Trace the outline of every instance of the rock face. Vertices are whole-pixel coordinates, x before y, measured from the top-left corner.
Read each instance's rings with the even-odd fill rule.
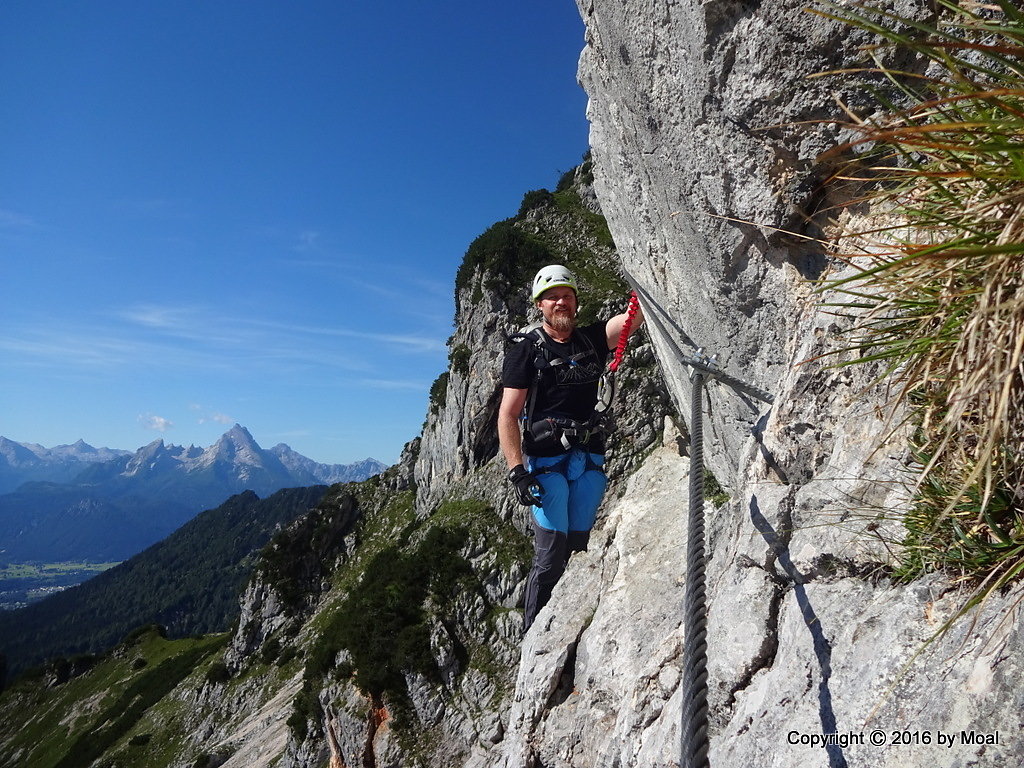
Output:
[[[842,138],[826,126],[805,122],[836,117],[837,105],[825,81],[805,81],[802,76],[849,63],[860,38],[845,27],[805,13],[801,3],[692,2],[624,4],[598,0],[577,3],[588,28],[579,77],[589,94],[596,192],[626,267],[645,297],[653,342],[679,411],[688,414],[691,389],[676,349],[705,348],[732,374],[772,393],[770,407],[717,382],[708,384],[703,403],[706,461],[732,499],[708,514],[709,679],[710,759],[711,765],[916,766],[1010,765],[1024,760],[1021,727],[1021,588],[993,598],[941,632],[966,599],[946,578],[934,576],[896,587],[885,576],[904,498],[905,436],[881,415],[887,396],[868,368],[830,369],[813,359],[832,348],[838,321],[820,309],[808,281],[838,271],[820,249],[779,233],[784,228],[814,235],[818,153]],[[574,562],[525,642],[506,738],[497,750],[504,766],[673,766],[679,764],[681,601],[679,551],[685,535],[663,515],[686,508],[686,488],[676,459],[652,456],[607,519],[605,549]],[[624,567],[647,557],[664,567]],[[923,12],[923,4],[906,2],[901,13]]]
[[[685,495],[679,505],[679,488],[686,485],[686,465],[674,450],[660,448],[628,482],[622,500],[612,510],[588,552],[573,559],[548,608],[544,608],[523,644],[519,672],[500,758],[471,765],[543,766],[668,765],[678,754],[680,621]]]

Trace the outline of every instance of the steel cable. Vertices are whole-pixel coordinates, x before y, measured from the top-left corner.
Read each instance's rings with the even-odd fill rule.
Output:
[[[708,710],[706,564],[704,503],[704,474],[702,410],[705,378],[713,378],[742,393],[768,404],[774,403],[774,396],[769,392],[726,373],[705,356],[699,348],[692,354],[684,351],[668,327],[669,322],[687,344],[695,346],[662,306],[625,271],[626,277],[634,292],[644,303],[645,315],[681,362],[690,367],[692,376],[692,396],[691,400],[689,498],[683,628],[684,635],[682,685],[683,696],[680,732],[681,768],[709,768]]]
[[[649,292],[637,283],[629,274],[625,273],[627,279],[636,294],[642,299],[645,310],[645,318],[657,329],[664,340],[670,347],[680,361],[694,369],[716,379],[738,391],[751,396],[763,402],[770,404],[774,402],[774,395],[754,385],[733,376],[713,365],[700,355],[700,350],[695,354],[688,353],[682,349],[666,325],[666,318],[671,319],[666,309],[656,302]]]
[[[683,693],[681,732],[681,768],[708,768],[708,734],[706,611],[705,574],[706,566],[704,509],[702,406],[704,373],[694,369],[691,408],[691,420],[688,537],[684,606]]]

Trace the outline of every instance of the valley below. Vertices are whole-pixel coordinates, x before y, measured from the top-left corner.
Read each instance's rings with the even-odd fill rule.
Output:
[[[54,562],[52,563],[12,563],[0,565],[0,610],[13,610],[21,608],[81,583],[119,564],[118,562],[95,563],[85,562]]]

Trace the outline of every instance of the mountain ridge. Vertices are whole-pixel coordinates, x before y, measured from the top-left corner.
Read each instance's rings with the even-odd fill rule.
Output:
[[[282,489],[365,479],[385,469],[384,463],[368,458],[354,465],[322,465],[286,447],[276,452],[262,449],[247,429],[237,423],[208,448],[169,445],[159,438],[133,452],[123,452],[106,461],[86,463],[65,457],[75,455],[105,455],[82,441],[71,446],[33,451],[30,445],[3,439],[0,469],[15,470],[7,456],[18,457],[31,471],[31,478],[0,497],[0,562],[107,562],[121,560],[166,536],[200,512],[215,507],[233,495],[249,490],[264,498]],[[78,470],[71,479],[63,479],[71,466]],[[47,463],[58,479],[46,476]],[[39,459],[38,463],[29,461],[28,452]],[[278,454],[284,455],[291,466],[286,466]]]
[[[211,451],[222,453],[233,451],[271,453],[281,462],[286,471],[308,474],[310,482],[327,484],[363,479],[384,470],[387,465],[372,457],[347,464],[325,464],[299,453],[283,442],[270,449],[262,449],[247,428],[237,423],[207,448],[172,444],[158,438],[134,450],[104,447],[96,448],[80,437],[75,443],[58,445],[49,448],[35,442],[20,442],[0,435],[0,495],[16,490],[23,482],[40,481],[62,483],[72,482],[92,464],[103,464],[127,458],[134,465],[147,456],[162,453],[180,457],[182,461],[196,459]]]

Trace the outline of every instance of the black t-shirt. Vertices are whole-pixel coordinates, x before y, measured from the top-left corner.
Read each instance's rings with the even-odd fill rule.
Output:
[[[590,418],[597,402],[599,381],[604,371],[609,352],[606,333],[606,322],[599,322],[576,329],[568,342],[562,343],[545,338],[546,344],[554,356],[568,359],[575,355],[582,354],[575,365],[556,365],[543,370],[533,409],[534,421],[547,417],[562,417],[584,422]],[[536,346],[532,337],[521,341],[509,350],[505,358],[502,375],[503,387],[529,390],[537,381],[537,366],[534,361],[537,356],[545,356]],[[524,452],[531,456],[557,455],[565,450],[561,448],[545,450],[534,444],[527,432],[524,436]],[[604,454],[604,444],[601,436],[593,436],[586,446],[591,452]]]

